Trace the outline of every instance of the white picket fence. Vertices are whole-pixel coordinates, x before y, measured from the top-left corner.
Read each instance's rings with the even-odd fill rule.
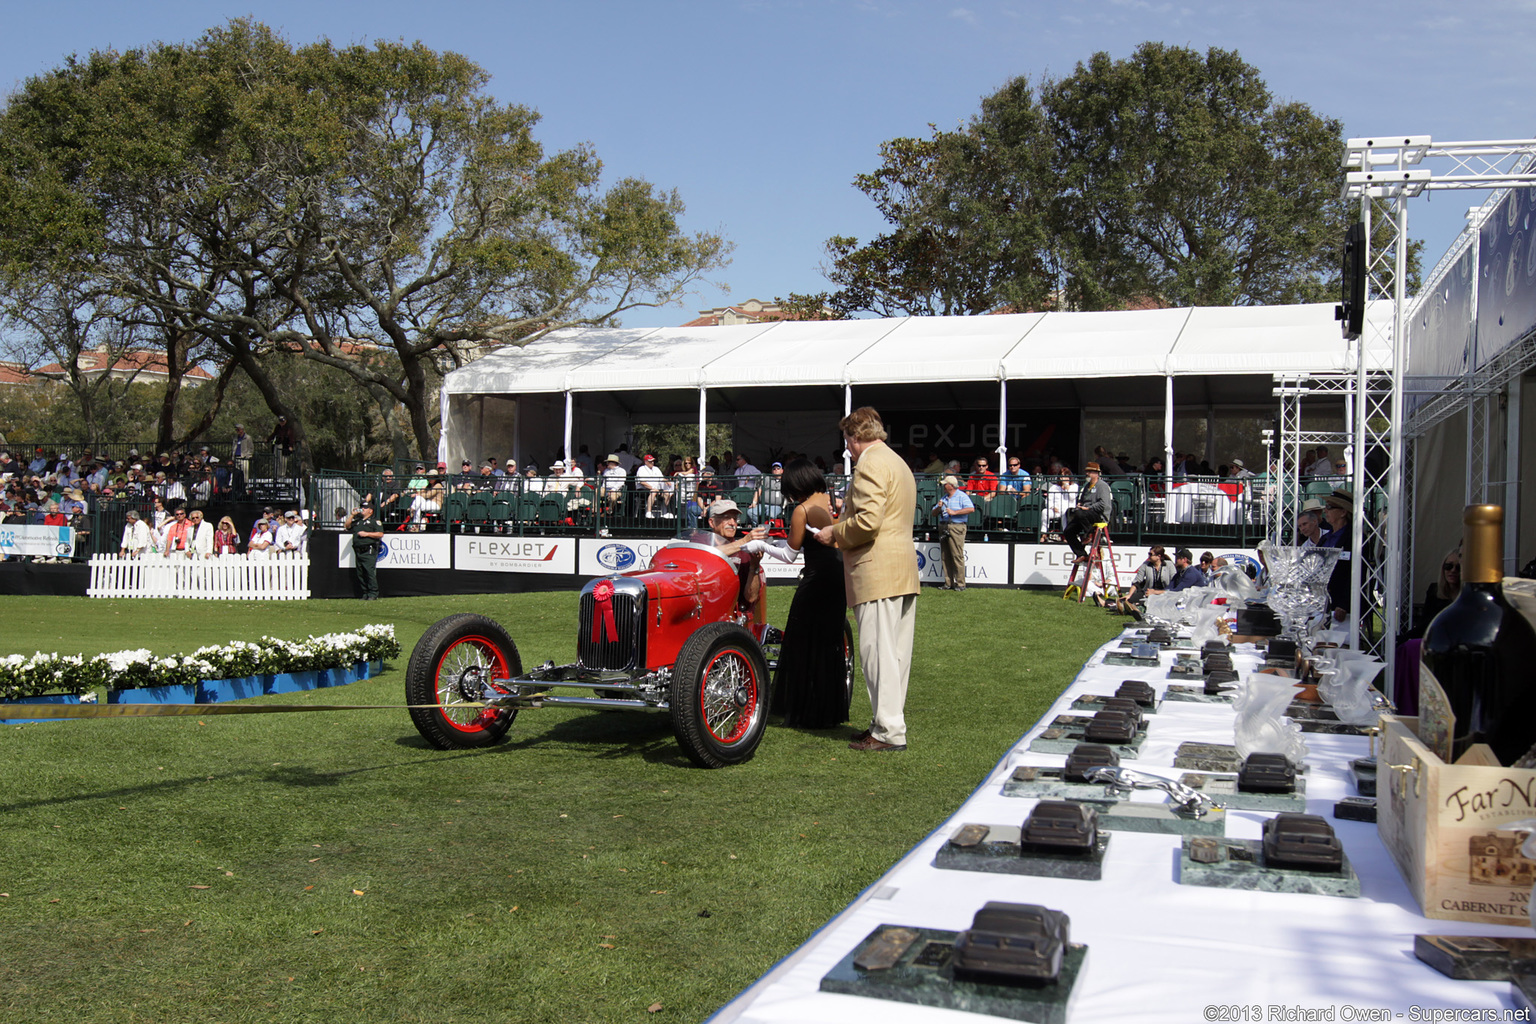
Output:
[[[202,599],[292,600],[310,598],[308,556],[287,554],[254,557],[228,554],[209,559],[164,558],[153,556],[132,559],[111,554],[94,556],[89,561],[91,575],[87,595],[91,597],[160,597]]]

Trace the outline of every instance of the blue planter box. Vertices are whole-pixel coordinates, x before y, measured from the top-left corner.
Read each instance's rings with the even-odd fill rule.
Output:
[[[260,696],[339,686],[370,677],[382,671],[384,661],[359,662],[346,668],[263,675],[217,680],[205,680],[193,686],[171,686],[108,691],[108,703],[209,704]]]
[[[80,696],[73,694],[46,694],[37,696],[14,698],[7,703],[42,704],[63,704],[76,705],[80,703]],[[67,719],[0,719],[0,725],[14,725],[62,721]]]

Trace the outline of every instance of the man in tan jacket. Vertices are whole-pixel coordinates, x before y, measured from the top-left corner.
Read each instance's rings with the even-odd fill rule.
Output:
[[[839,521],[818,533],[816,540],[842,548],[848,605],[852,605],[859,630],[859,648],[873,714],[872,727],[854,737],[849,748],[860,751],[899,751],[907,749],[904,705],[908,685],[919,578],[912,533],[916,494],[914,475],[902,459],[883,442],[887,435],[877,411],[862,406],[840,421],[846,446],[856,464]]]

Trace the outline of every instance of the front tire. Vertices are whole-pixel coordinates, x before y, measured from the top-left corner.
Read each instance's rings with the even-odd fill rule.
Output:
[[[463,613],[444,618],[428,628],[412,650],[406,673],[406,695],[412,720],[422,737],[435,747],[446,750],[489,746],[503,740],[516,716],[516,709],[484,707],[481,682],[504,682],[522,674],[521,660],[515,644],[502,626],[485,616]]]
[[[769,699],[769,674],[761,648],[748,631],[731,623],[713,623],[696,630],[684,644],[673,670],[669,693],[669,705],[676,739],[686,755],[700,767],[713,768],[745,762],[752,757],[765,731]]]

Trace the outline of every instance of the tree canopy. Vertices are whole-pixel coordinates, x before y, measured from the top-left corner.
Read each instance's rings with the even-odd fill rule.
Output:
[[[485,71],[460,55],[396,41],[342,48],[325,41],[296,48],[258,22],[236,20],[189,43],[79,56],[25,83],[0,116],[0,265],[12,294],[28,294],[26,283],[67,273],[113,305],[119,320],[156,339],[174,366],[205,359],[238,368],[260,391],[272,411],[304,426],[262,357],[277,352],[333,368],[379,401],[403,405],[417,456],[431,454],[439,374],[485,344],[521,343],[561,326],[610,322],[631,308],[671,303],[728,259],[730,245],[717,235],[682,231],[680,197],[637,178],[602,186],[601,163],[588,146],[548,154],[533,136],[538,114],[488,96]]]
[[[839,235],[828,240],[830,294],[790,297],[794,305],[895,314],[975,313],[996,309],[1108,309],[1146,301],[1164,305],[1238,305],[1319,301],[1334,295],[1338,253],[1349,214],[1338,194],[1341,124],[1299,103],[1274,100],[1257,71],[1234,52],[1212,48],[1205,53],[1148,41],[1123,61],[1100,52],[1063,79],[1014,79],[987,99],[965,128],[882,144],[882,165],[853,184],[872,198],[892,229],[865,243]]]

